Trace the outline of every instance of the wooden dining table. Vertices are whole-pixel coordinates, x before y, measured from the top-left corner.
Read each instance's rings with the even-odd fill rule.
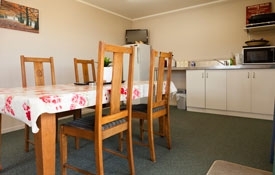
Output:
[[[96,102],[96,87],[92,85],[61,84],[57,85],[39,86],[23,88],[24,87],[6,88],[0,88],[0,127],[2,124],[2,115],[14,118],[23,122],[30,126],[34,134],[35,146],[36,170],[38,175],[55,175],[56,143],[56,120],[55,113],[67,111],[76,109],[80,109],[91,106],[94,106]],[[133,99],[137,99],[148,96],[148,90],[149,86],[148,81],[135,81],[133,89]],[[109,84],[104,86],[103,93],[103,104],[109,103],[109,95],[111,87]],[[121,87],[121,101],[126,100],[127,93],[126,84]],[[170,90],[172,94],[178,92],[175,86],[171,81]],[[0,163],[0,169],[4,168]],[[0,135],[0,145],[1,143],[1,133]]]

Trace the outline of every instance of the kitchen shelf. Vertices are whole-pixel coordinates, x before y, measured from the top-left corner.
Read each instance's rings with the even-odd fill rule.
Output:
[[[245,27],[244,30],[249,33],[250,32],[266,31],[271,30],[275,30],[275,24],[273,24],[271,25],[258,26],[252,27]]]

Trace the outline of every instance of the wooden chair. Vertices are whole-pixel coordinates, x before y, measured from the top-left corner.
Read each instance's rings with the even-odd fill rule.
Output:
[[[68,145],[67,137],[71,136],[83,138],[89,140],[94,141],[94,149],[96,165],[96,174],[100,175],[104,174],[103,155],[103,150],[118,156],[128,159],[130,174],[135,174],[133,157],[132,140],[132,128],[131,124],[132,110],[132,101],[134,58],[134,47],[127,47],[111,45],[101,42],[99,42],[98,59],[98,66],[96,88],[97,94],[95,112],[93,116],[83,117],[81,119],[72,121],[68,123],[61,125],[60,134],[60,151],[62,175],[66,174],[68,168],[83,174],[91,174],[91,173],[67,162],[68,153],[67,143]],[[102,106],[104,87],[103,82],[104,57],[105,53],[112,54],[113,62],[112,83],[107,86],[111,86],[110,89],[106,95],[110,95],[110,107],[108,113],[104,112],[104,116]],[[123,132],[127,133],[126,134],[127,155],[115,150],[108,149],[103,147],[103,140],[115,135],[118,135],[120,139]],[[126,106],[124,109],[120,109],[120,102],[122,83],[122,74],[123,64],[124,54],[128,54],[129,64],[127,84],[123,86],[127,86],[127,97],[125,97]]]
[[[80,82],[80,77],[79,72],[80,70],[78,69],[79,67],[80,64],[82,69],[82,78],[84,83],[92,81],[96,81],[96,77],[94,61],[93,59],[88,60],[82,59],[74,58],[74,62],[75,78],[76,82]],[[90,79],[90,75],[92,76],[92,80]]]
[[[75,77],[75,81],[78,83],[84,83],[95,82],[96,80],[95,66],[94,61],[93,59],[88,60],[84,59],[74,58],[74,63]],[[87,108],[90,109],[94,110],[95,106],[92,106],[90,107]],[[82,74],[80,74],[80,70],[82,70]],[[92,76],[92,80],[90,79],[90,75]],[[79,67],[81,68],[79,71]],[[82,79],[83,81],[80,80]],[[92,111],[87,111],[90,112]]]
[[[154,134],[157,134],[166,138],[167,144],[168,149],[171,149],[170,121],[170,112],[169,108],[170,90],[171,73],[172,57],[172,52],[167,53],[165,52],[160,52],[157,59],[158,52],[152,49],[151,52],[150,68],[149,79],[149,85],[148,100],[147,104],[139,104],[133,105],[133,111],[132,118],[140,119],[140,130],[141,142],[136,142],[139,144],[144,146],[148,146],[150,150],[150,157],[153,162],[157,161],[156,160],[154,142]],[[159,132],[155,132],[153,127],[153,123],[154,119],[159,119]],[[144,130],[148,132],[148,142],[146,143],[142,142],[144,137],[143,134]],[[157,74],[155,74],[155,63],[158,63],[158,67]],[[147,121],[147,129],[144,128],[144,121]],[[166,85],[164,90],[164,81]]]
[[[29,70],[27,66],[32,66],[26,63],[33,63],[33,68],[34,80],[33,84],[36,86],[45,86],[47,81],[49,85],[50,84],[55,85],[56,83],[54,66],[54,62],[53,57],[45,58],[26,57],[22,55],[20,56],[21,62],[21,67],[22,83],[22,87],[27,87],[27,82],[31,82],[30,78],[27,78],[27,70]],[[81,111],[82,110],[78,109],[76,110],[68,111],[57,113],[56,114],[56,120],[58,121],[59,118],[63,117],[67,117],[72,114],[74,119],[82,117],[81,116]],[[25,151],[28,152],[29,150],[29,143],[34,144],[34,142],[30,139],[29,130],[29,126],[25,124]],[[44,71],[47,66],[48,66],[49,77],[45,76],[45,75]],[[55,128],[58,130],[58,127]]]

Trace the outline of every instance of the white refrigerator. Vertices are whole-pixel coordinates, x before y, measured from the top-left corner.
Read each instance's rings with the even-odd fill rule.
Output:
[[[149,75],[150,57],[150,45],[142,44],[131,44],[127,45],[123,45],[128,47],[133,46],[135,47],[135,52],[134,69],[134,81],[145,80],[149,80]],[[128,72],[128,66],[129,62],[127,61],[130,59],[124,59],[123,75],[123,79],[126,80],[127,80],[128,77],[126,72]],[[124,55],[128,57],[130,56],[126,55]]]
[[[135,47],[135,51],[134,68],[134,81],[136,81],[149,80],[149,76],[150,58],[150,51],[151,47],[150,45],[142,44],[131,44],[127,45],[123,45],[128,47],[133,46]],[[128,72],[129,59],[124,59],[123,74],[123,79],[126,80],[127,80],[128,77],[126,72]],[[144,99],[138,99],[133,101],[133,104],[143,103],[147,103],[147,98],[142,98]],[[129,57],[129,55],[125,55],[125,56]]]

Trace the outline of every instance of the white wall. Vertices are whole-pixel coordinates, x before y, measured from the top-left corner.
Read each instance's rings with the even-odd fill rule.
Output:
[[[199,6],[191,8],[187,8],[177,12],[133,21],[133,28],[144,28],[149,30],[149,43],[155,49],[162,51],[172,51],[175,59],[178,60],[198,60],[221,59],[227,59],[231,58],[232,54],[241,53],[246,41],[251,40],[244,29],[246,18],[246,7],[252,5],[268,2],[272,2],[272,9],[275,10],[275,2],[270,0],[226,0],[222,1],[217,1],[218,3],[209,4],[204,6]],[[185,80],[187,79],[184,71],[172,71],[172,80],[175,84],[177,88],[186,88]],[[264,38],[270,41],[270,45],[275,45],[275,32],[273,31],[258,33],[251,35],[251,39],[257,39]],[[175,98],[172,99],[170,104],[175,104]]]
[[[174,59],[179,60],[188,60],[186,61],[197,60],[224,59],[229,59],[233,54],[242,52],[242,47],[246,45],[245,41],[251,40],[244,29],[246,18],[246,7],[252,5],[268,2],[272,0],[223,0],[216,3],[184,9],[178,12],[137,20],[133,22],[133,28],[144,28],[149,30],[149,43],[155,49],[162,51],[173,51]],[[172,80],[178,88],[186,88],[185,80],[186,78],[185,72],[181,71],[173,71]],[[270,41],[270,45],[275,45],[275,32],[273,31],[257,33],[251,35],[251,39],[257,39],[264,38]],[[272,5],[273,12],[275,8],[275,4],[273,0]],[[175,99],[170,102],[175,103]]]
[[[0,37],[1,41],[0,54],[0,87],[14,87],[21,86],[20,55],[43,57],[53,56],[55,61],[55,70],[57,83],[70,83],[74,82],[73,57],[88,58],[97,58],[98,41],[102,40],[109,43],[122,45],[124,42],[125,29],[131,28],[132,22],[110,14],[106,13],[94,8],[81,3],[75,0],[10,0],[8,1],[34,8],[39,9],[39,14],[40,26],[39,34],[31,33],[20,31],[0,28]],[[22,128],[24,125],[20,122],[4,115],[2,124],[4,133],[15,129]]]
[[[249,39],[244,29],[246,16],[246,6],[268,2],[272,0],[231,0],[229,1],[219,1],[219,3],[211,4],[204,6],[186,9],[178,12],[134,21],[133,24],[133,28],[145,28],[149,29],[150,37],[149,41],[153,48],[165,51],[173,51],[175,60],[201,60],[217,58],[230,58],[232,53],[240,53],[245,43]],[[252,36],[253,39],[257,39],[264,38],[270,40],[272,45],[275,45],[275,31],[262,33]],[[272,4],[273,12],[275,8],[275,4],[273,0]]]

